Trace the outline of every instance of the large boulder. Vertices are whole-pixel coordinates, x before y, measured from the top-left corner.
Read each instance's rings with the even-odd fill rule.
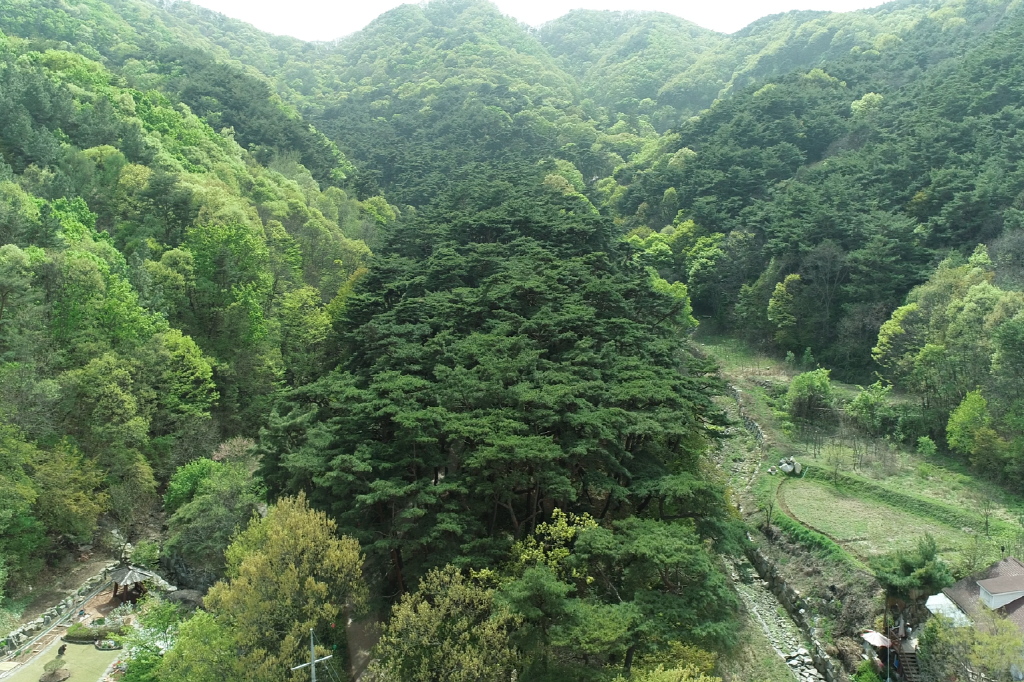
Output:
[[[180,589],[168,593],[165,597],[166,600],[174,603],[178,603],[188,608],[194,609],[202,606],[204,593],[198,590],[186,589]]]

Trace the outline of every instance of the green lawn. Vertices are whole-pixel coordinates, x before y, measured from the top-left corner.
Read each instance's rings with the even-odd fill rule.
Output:
[[[91,644],[69,644],[64,657],[71,674],[68,682],[97,682],[112,662],[116,660],[124,651],[99,651]],[[4,678],[4,682],[37,682],[44,671],[44,665],[55,658],[57,650],[61,643],[58,639],[54,644],[26,665],[16,669],[9,677]]]
[[[797,519],[840,542],[851,553],[865,557],[899,548],[911,548],[926,533],[930,533],[936,540],[941,551],[947,555],[952,554],[971,538],[960,530],[910,514],[880,502],[855,497],[829,485],[809,480],[791,479],[782,487],[782,495],[787,506]]]

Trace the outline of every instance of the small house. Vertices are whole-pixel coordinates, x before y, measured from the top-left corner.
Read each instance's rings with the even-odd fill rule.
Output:
[[[1015,557],[1008,557],[990,566],[980,573],[963,579],[929,600],[928,607],[932,613],[941,613],[959,624],[964,620],[975,621],[982,606],[999,612],[1016,625],[1024,634],[1024,563]],[[952,610],[951,606],[956,608],[963,617],[958,617]]]
[[[929,599],[926,606],[931,613],[945,615],[958,627],[972,626],[978,619],[981,610],[986,607],[1003,615],[1024,634],[1024,563],[1015,557],[1008,557],[990,566],[980,573],[963,579]],[[1009,670],[1013,679],[1024,680],[1024,670],[1015,665]]]

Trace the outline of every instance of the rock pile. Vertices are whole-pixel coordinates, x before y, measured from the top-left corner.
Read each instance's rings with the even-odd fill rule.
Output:
[[[814,666],[814,660],[806,648],[801,647],[784,655],[789,665],[798,679],[802,682],[818,682],[825,679],[824,675]]]
[[[759,579],[746,583],[740,582],[734,574],[734,583],[747,609],[759,624],[777,654],[786,661],[797,680],[801,682],[824,682],[825,678],[815,667],[813,659],[804,644],[805,640],[797,625],[786,615],[780,602],[770,590],[767,582]]]
[[[748,557],[763,580],[762,581],[790,615],[792,620],[810,644],[806,654],[799,654],[800,649],[793,645],[779,651],[796,671],[810,665],[819,675],[811,676],[812,680],[822,679],[826,682],[838,682],[846,678],[841,665],[836,662],[827,654],[822,643],[816,638],[814,625],[810,621],[803,596],[785,581],[775,565],[756,548],[748,552]],[[804,659],[810,659],[809,664]]]

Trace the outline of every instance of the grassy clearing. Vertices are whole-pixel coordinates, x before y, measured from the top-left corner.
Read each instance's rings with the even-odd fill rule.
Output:
[[[739,340],[707,336],[700,339],[705,351],[721,364],[725,381],[739,390],[738,404],[728,395],[728,413],[738,421],[740,413],[755,420],[767,436],[764,444],[755,442],[740,425],[738,437],[726,443],[719,461],[751,524],[762,527],[764,514],[755,512],[773,497],[780,478],[763,473],[781,457],[794,456],[809,468],[806,479],[816,479],[817,492],[806,499],[787,498],[797,522],[782,512],[776,504],[773,524],[794,544],[816,556],[823,571],[870,573],[865,560],[880,552],[913,546],[926,531],[935,536],[956,577],[968,575],[999,559],[1002,546],[1012,554],[1024,557],[1024,496],[974,476],[965,463],[945,455],[923,456],[910,448],[860,433],[850,425],[833,424],[801,429],[794,426],[782,412],[781,396],[797,371],[780,359],[761,354]],[[833,383],[833,389],[843,402],[855,398],[860,387]],[[840,492],[833,490],[833,462],[839,461]],[[786,551],[775,558],[785,564]]]
[[[110,664],[119,658],[123,651],[98,651],[93,645],[69,644],[65,655],[66,667],[72,674],[71,679],[83,682],[92,682],[99,679]],[[5,682],[37,682],[44,671],[44,665],[55,658],[60,641],[56,640],[47,650],[27,664],[15,670],[9,677],[5,678]]]
[[[738,339],[705,334],[699,335],[696,339],[705,352],[713,356],[728,375],[739,377],[778,374],[788,375],[793,372],[782,360],[751,348],[748,344]]]
[[[925,533],[931,534],[936,540],[942,552],[949,556],[972,538],[960,530],[908,513],[886,504],[859,497],[844,490],[812,480],[790,479],[783,486],[781,492],[786,505],[797,519],[838,541],[847,550],[864,559],[894,549],[911,549]]]
[[[989,499],[993,505],[992,518],[1018,528],[1022,527],[1019,520],[1024,511],[1024,499],[983,479],[972,476],[962,463],[941,455],[927,457],[903,448],[894,448],[888,443],[881,443],[856,435],[859,455],[855,455],[852,445],[852,434],[844,437],[830,437],[823,453],[816,459],[811,457],[812,446],[809,438],[785,437],[784,443],[789,453],[805,463],[828,468],[830,459],[837,456],[841,462],[841,471],[846,476],[863,480],[868,484],[928,500],[958,510],[973,520],[964,522],[973,526],[980,518],[983,499]]]
[[[1024,497],[975,477],[962,462],[940,455],[925,457],[907,448],[859,434],[850,428],[819,426],[827,442],[817,458],[812,457],[811,432],[797,429],[774,411],[780,407],[770,394],[777,395],[797,372],[780,359],[760,353],[741,340],[707,335],[700,339],[706,351],[718,360],[728,381],[741,390],[740,398],[744,412],[757,421],[768,436],[769,448],[762,455],[771,463],[783,456],[794,456],[810,467],[820,483],[827,479],[835,461],[839,461],[844,490],[841,498],[830,500],[837,510],[824,506],[816,509],[804,508],[798,517],[804,522],[838,539],[851,556],[863,558],[892,545],[890,535],[893,524],[861,523],[861,529],[851,535],[831,532],[830,516],[851,517],[870,512],[869,517],[897,519],[910,535],[923,528],[934,534],[951,559],[957,554],[956,549],[970,546],[975,561],[997,556],[1000,545],[1014,552],[1024,552]],[[782,522],[785,531],[811,550],[822,550],[812,533],[802,533]],[[844,400],[851,400],[860,391],[859,387],[833,382],[834,392]],[[985,508],[988,508],[988,534],[985,533]],[[768,489],[758,481],[755,487],[763,493]]]

